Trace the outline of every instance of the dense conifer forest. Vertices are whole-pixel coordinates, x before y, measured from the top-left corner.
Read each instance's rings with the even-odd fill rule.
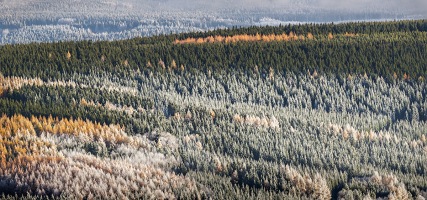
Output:
[[[346,199],[427,199],[427,20],[408,21],[289,25],[239,28],[180,34],[162,35],[118,41],[89,41],[6,45],[0,46],[0,190],[2,198],[17,199],[53,198],[58,199]]]

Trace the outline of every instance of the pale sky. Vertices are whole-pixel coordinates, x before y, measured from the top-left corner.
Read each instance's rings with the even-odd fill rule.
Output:
[[[342,12],[346,13],[365,12],[373,13],[378,12],[383,13],[385,12],[390,13],[414,15],[415,14],[427,16],[427,0],[0,0],[0,12],[2,13],[18,11],[24,13],[29,12],[50,12],[65,13],[69,12],[74,13],[84,10],[79,6],[84,5],[85,9],[98,12],[116,10],[120,12],[138,12],[144,10],[148,11],[177,10],[205,10],[209,11],[237,9],[270,9],[272,8],[277,10],[292,11],[315,12],[320,10],[330,12]],[[39,5],[43,5],[41,11]],[[51,6],[46,8],[43,6]]]
[[[427,0],[263,0],[265,1],[259,0],[138,0],[133,0],[134,3],[138,2],[142,4],[156,2],[160,5],[166,6],[168,8],[182,8],[180,9],[202,7],[206,9],[213,9],[217,8],[221,9],[234,8],[245,8],[249,9],[254,8],[281,8],[287,10],[305,8],[318,10],[317,9],[336,11],[348,11],[353,12],[378,11],[401,12],[411,14],[415,13],[422,14],[427,14]]]

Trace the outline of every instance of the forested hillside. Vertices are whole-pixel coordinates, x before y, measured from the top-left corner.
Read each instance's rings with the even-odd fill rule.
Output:
[[[403,3],[398,0],[388,0],[386,4],[378,1],[367,1],[362,4],[356,1],[336,3],[329,0],[290,0],[271,1],[237,0],[218,0],[214,1],[202,0],[76,0],[19,0],[9,1],[2,0],[0,4],[0,45],[9,44],[25,44],[35,42],[80,41],[86,40],[101,41],[111,41],[166,34],[214,30],[235,27],[261,26],[285,24],[290,23],[294,24],[310,22],[316,23],[335,22],[392,20],[415,19],[425,19],[427,15],[427,3],[423,0],[414,0],[410,3]]]
[[[0,46],[0,192],[5,199],[45,197],[81,199],[105,198],[120,199],[357,199],[370,198],[407,199],[427,199],[427,20],[413,21],[348,23],[342,24],[316,24],[237,28],[204,32],[165,35],[118,41],[91,41],[9,45]]]

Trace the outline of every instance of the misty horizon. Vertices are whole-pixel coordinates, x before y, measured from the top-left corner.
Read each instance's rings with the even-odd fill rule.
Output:
[[[229,11],[242,9],[247,10],[261,10],[270,9],[278,11],[283,11],[284,14],[296,12],[303,13],[319,12],[342,13],[392,13],[404,15],[417,15],[421,18],[425,18],[427,11],[427,1],[423,0],[411,0],[407,1],[399,0],[387,0],[389,1],[379,0],[374,1],[366,0],[346,0],[342,1],[326,0],[269,0],[265,1],[249,0],[218,0],[214,1],[200,0],[124,0],[120,1],[116,0],[92,0],[88,1],[74,0],[70,0],[48,1],[50,0],[8,1],[2,0],[0,3],[0,10],[4,15],[23,16],[30,11],[32,13],[55,13],[63,15],[80,11],[82,4],[88,5],[94,12],[94,14],[102,14],[103,11],[108,12],[113,12],[116,14],[123,14],[136,15],[151,12],[167,11],[171,12],[176,11]]]

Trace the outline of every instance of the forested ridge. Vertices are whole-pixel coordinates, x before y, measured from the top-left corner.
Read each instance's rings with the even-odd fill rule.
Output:
[[[48,197],[59,198],[176,199],[350,199],[377,198],[400,199],[427,199],[426,155],[427,151],[427,20],[409,21],[290,25],[238,28],[205,32],[164,35],[118,41],[39,43],[0,46],[0,188],[4,198],[23,198]]]
[[[312,25],[293,25],[274,27],[254,27],[226,30],[220,30],[208,32],[161,36],[111,42],[69,42],[49,44],[7,45],[1,47],[1,70],[4,75],[21,74],[33,76],[47,75],[57,77],[59,72],[79,72],[86,73],[92,70],[118,70],[126,63],[141,70],[146,69],[148,61],[159,68],[158,62],[161,61],[167,65],[171,64],[173,60],[179,65],[203,70],[210,69],[233,71],[237,70],[252,71],[255,65],[266,71],[271,68],[280,73],[284,73],[288,71],[304,73],[308,70],[329,73],[364,73],[386,77],[391,77],[395,72],[399,75],[408,74],[412,77],[425,76],[426,72],[425,68],[426,36],[427,26],[425,20],[419,21],[409,21],[389,22]],[[292,33],[304,36],[311,34],[315,39],[300,40],[289,42],[243,42],[219,44],[197,44],[173,45],[174,39],[197,38],[202,38],[210,36],[230,36],[242,33],[253,35],[286,34]],[[347,36],[348,33],[357,34],[356,36]],[[333,39],[328,38],[328,34],[333,35]],[[70,59],[65,55],[70,52]]]

